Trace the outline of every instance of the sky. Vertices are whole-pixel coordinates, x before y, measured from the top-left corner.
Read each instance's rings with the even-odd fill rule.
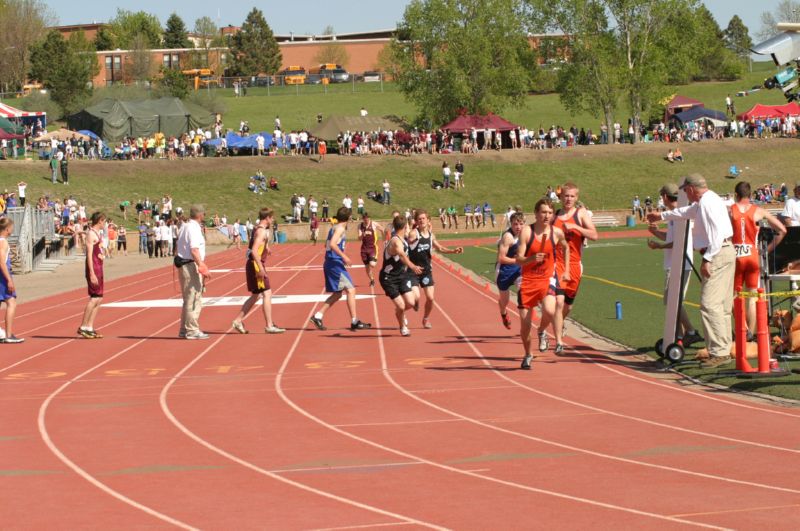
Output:
[[[115,15],[118,7],[136,11],[141,10],[157,15],[163,24],[173,11],[179,14],[190,30],[198,17],[209,16],[220,26],[241,25],[247,14],[254,6],[261,9],[274,32],[280,34],[320,34],[328,24],[338,33],[355,32],[393,28],[402,16],[408,0],[374,0],[370,2],[345,4],[328,0],[301,0],[297,3],[281,1],[241,2],[230,4],[216,0],[193,0],[189,2],[169,2],[149,0],[139,0],[133,3],[110,0],[82,0],[78,2],[65,2],[61,0],[42,0],[54,10],[61,25],[109,21]],[[707,6],[724,30],[733,14],[738,14],[749,28],[751,37],[760,29],[760,16],[763,11],[774,9],[780,0],[704,0]]]

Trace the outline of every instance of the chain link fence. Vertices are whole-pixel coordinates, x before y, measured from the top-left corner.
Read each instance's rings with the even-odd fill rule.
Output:
[[[303,76],[255,76],[225,77],[219,78],[219,82],[210,82],[204,87],[200,86],[200,90],[217,91],[224,91],[229,95],[236,97],[261,96],[275,96],[290,95],[297,96],[315,94],[359,93],[371,93],[394,92],[398,90],[395,84],[387,80],[385,74],[368,72],[363,74],[350,74],[347,80],[335,80],[324,77],[318,74],[307,74]]]

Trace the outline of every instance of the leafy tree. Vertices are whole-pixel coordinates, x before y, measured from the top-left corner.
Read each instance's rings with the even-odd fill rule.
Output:
[[[749,34],[749,30],[738,15],[734,15],[731,19],[724,33],[725,45],[729,49],[744,60],[747,60],[750,54],[750,50],[753,46],[753,42]]]
[[[267,23],[262,12],[258,8],[253,8],[246,18],[240,31],[231,38],[230,45],[232,60],[230,71],[231,75],[257,75],[261,73],[270,75],[276,73],[281,66],[282,56],[279,47],[271,29]]]
[[[608,15],[602,2],[574,0],[562,2],[542,1],[529,2],[529,16],[534,28],[540,32],[553,28],[567,36],[570,56],[558,72],[555,88],[563,105],[573,114],[584,112],[601,118],[611,132],[619,101],[619,94],[623,86],[622,58],[615,33],[609,29]],[[539,50],[540,59],[546,61],[557,55],[551,41]]]
[[[101,51],[111,50],[115,48],[115,38],[112,30],[106,27],[100,27],[97,32],[95,37],[94,44],[96,50]]]
[[[56,19],[52,12],[42,0],[0,0],[0,86],[6,90],[18,90],[25,82],[30,66],[31,48],[48,34],[46,28],[55,24]]]
[[[789,0],[781,0],[772,12],[766,11],[762,13],[761,18],[762,27],[757,34],[760,40],[765,40],[779,33],[776,27],[777,23],[782,22],[795,23],[800,22],[800,2]]]
[[[342,44],[336,43],[330,43],[322,46],[319,51],[314,57],[313,62],[320,64],[332,63],[341,65],[345,67],[349,61],[350,57],[346,49]]]
[[[212,19],[206,15],[197,19],[194,26],[194,33],[200,41],[200,43],[198,47],[207,50],[214,46],[221,44],[221,41],[219,29]]]
[[[174,11],[167,20],[165,29],[163,35],[163,47],[171,49],[184,48],[189,48],[193,47],[192,41],[189,40],[187,30],[183,20]]]
[[[162,38],[162,30],[158,17],[142,11],[134,12],[118,8],[117,15],[109,22],[109,26],[105,30],[102,44],[112,44],[108,49],[132,49],[138,36],[142,34],[146,48],[157,48],[161,46]]]
[[[398,34],[391,44],[396,71],[396,79],[405,96],[418,105],[421,114],[419,118],[432,124],[440,124],[454,117],[462,110],[473,113],[499,112],[510,105],[521,106],[529,89],[536,64],[521,17],[521,3],[517,0],[412,0],[406,9],[402,20],[398,26]]]
[[[153,74],[154,67],[148,39],[144,34],[139,34],[134,37],[130,52],[123,68],[123,74],[127,82],[135,81],[138,84],[144,83],[150,80]]]
[[[179,71],[174,69],[166,68],[162,66],[159,73],[159,76],[156,80],[155,84],[157,88],[162,94],[183,99],[189,94],[189,83],[186,77]]]
[[[68,40],[63,39],[59,31],[53,30],[31,49],[31,76],[39,79],[50,92],[51,99],[60,107],[65,116],[79,109],[91,94],[90,81],[98,69],[96,59],[93,53],[93,45],[87,41],[82,31],[72,34]]]

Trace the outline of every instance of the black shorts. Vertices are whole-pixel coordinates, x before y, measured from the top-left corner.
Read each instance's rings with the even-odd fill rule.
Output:
[[[431,269],[430,270],[424,271],[419,275],[410,274],[412,286],[417,286],[423,288],[432,287],[435,285]]]
[[[380,278],[380,284],[389,299],[394,299],[412,291],[412,283],[410,278],[406,277],[399,279],[396,278],[392,279]]]

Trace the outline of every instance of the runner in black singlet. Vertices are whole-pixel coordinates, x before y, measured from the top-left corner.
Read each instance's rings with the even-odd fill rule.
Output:
[[[412,262],[421,268],[421,273],[411,278],[415,297],[414,307],[418,308],[420,297],[420,290],[424,291],[426,299],[422,324],[424,328],[432,328],[429,318],[434,304],[434,282],[431,263],[432,257],[431,253],[434,248],[442,254],[459,254],[463,253],[463,248],[459,247],[453,249],[440,245],[431,231],[430,220],[426,211],[421,209],[416,211],[415,223],[417,227],[409,232],[408,240],[410,249],[409,256]]]
[[[411,262],[408,256],[408,245],[405,240],[406,230],[406,223],[404,218],[398,216],[393,219],[392,224],[394,234],[384,249],[383,264],[380,272],[379,279],[382,288],[395,305],[395,312],[402,336],[410,336],[405,317],[405,311],[414,307],[414,301],[411,280],[409,276],[409,271],[415,275],[419,274],[423,271]]]

